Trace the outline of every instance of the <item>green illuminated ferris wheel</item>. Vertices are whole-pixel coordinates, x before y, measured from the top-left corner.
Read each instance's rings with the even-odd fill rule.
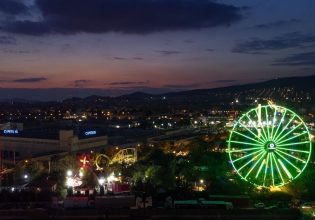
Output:
[[[228,151],[231,163],[236,172],[243,179],[257,186],[268,187],[285,185],[298,177],[306,167],[309,161],[312,147],[310,134],[307,127],[301,118],[294,112],[286,108],[271,104],[254,108],[241,116],[234,126],[230,134],[228,141]]]

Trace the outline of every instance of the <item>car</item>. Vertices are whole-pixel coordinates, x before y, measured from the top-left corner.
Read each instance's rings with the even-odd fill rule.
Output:
[[[263,202],[259,202],[255,204],[254,203],[254,207],[260,209],[261,209],[265,208],[265,204]]]

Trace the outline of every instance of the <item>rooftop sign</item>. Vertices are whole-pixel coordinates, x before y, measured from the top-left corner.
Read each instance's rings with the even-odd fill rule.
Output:
[[[16,129],[14,130],[12,129],[5,129],[7,130],[3,130],[3,134],[17,134],[20,132]]]
[[[95,135],[96,135],[96,131],[94,130],[92,131],[86,131],[85,134],[86,136]]]

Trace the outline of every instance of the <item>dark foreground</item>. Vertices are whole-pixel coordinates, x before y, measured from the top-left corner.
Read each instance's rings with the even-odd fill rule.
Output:
[[[15,219],[87,219],[101,219],[130,220],[158,219],[162,220],[170,219],[174,220],[181,219],[188,219],[205,220],[209,219],[228,220],[242,220],[246,219],[265,220],[284,220],[303,219],[299,211],[300,210],[288,209],[262,210],[253,209],[233,210],[217,210],[195,209],[151,209],[129,210],[125,209],[99,210],[94,209],[60,210],[49,211],[41,209],[25,210],[10,210],[0,210],[0,220]]]

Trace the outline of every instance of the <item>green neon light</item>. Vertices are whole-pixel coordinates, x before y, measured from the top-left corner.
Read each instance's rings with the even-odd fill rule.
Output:
[[[232,131],[232,132],[244,137],[250,140],[255,141],[255,142],[260,144],[262,145],[265,144],[261,141],[259,141],[248,136],[240,133],[236,131]]]
[[[277,152],[275,153],[279,155],[278,156],[282,158],[283,160],[284,158],[284,161],[291,165],[293,167],[299,172],[301,172],[301,170],[287,159],[283,156]]]
[[[230,141],[231,143],[235,143],[247,145],[256,146],[264,146],[262,144],[258,144],[246,142],[236,141]]]
[[[263,131],[262,134],[262,136],[264,136],[265,141],[268,141],[268,137],[266,133],[263,125],[262,126],[262,122],[259,126],[260,126],[262,131]],[[256,109],[256,114],[259,118],[257,111]]]
[[[261,150],[248,154],[233,161],[233,163],[238,162],[236,161],[242,160],[253,155],[261,152],[262,151],[264,150],[262,148]]]
[[[282,186],[284,184],[284,180],[280,170],[276,159],[274,154],[272,154],[272,159],[273,159],[277,169],[279,175],[282,181],[282,185],[281,183]]]
[[[231,153],[235,153],[237,152],[250,151],[264,148],[262,147],[257,147],[255,148],[249,148],[237,150],[227,150]]]
[[[270,156],[268,152],[267,156],[265,169],[264,176],[263,186],[265,186],[265,183],[267,172],[268,167],[269,157]]]
[[[293,129],[288,132],[284,135],[277,139],[275,141],[279,142],[288,135],[292,133],[302,125],[304,124],[302,123],[301,123]]]
[[[293,178],[291,174],[285,166],[279,158],[278,160],[279,162],[282,167],[289,178],[292,179]]]
[[[256,125],[254,125],[255,130],[256,128],[257,134],[256,136],[261,142],[265,142],[266,140],[266,138],[265,137],[261,135],[259,138],[258,133],[259,135],[258,129]],[[253,121],[248,115],[247,113],[246,116],[247,117],[249,121]]]
[[[239,122],[238,122],[240,126],[241,126],[251,133],[253,136],[260,140],[260,138],[253,132],[241,123]]]
[[[273,116],[272,121],[272,126],[271,137],[270,135],[272,141],[274,136],[274,130],[276,118],[277,110],[275,107]]]
[[[277,135],[282,122],[283,121],[284,121],[285,116],[287,112],[287,109],[285,109],[284,113],[282,115],[281,119],[278,124],[277,128],[274,135],[273,136],[273,140],[274,138],[274,137],[278,136]]]
[[[306,135],[307,133],[307,131],[303,131],[303,132],[299,134],[284,140],[280,141],[278,139],[277,144],[279,144],[284,143],[296,138],[302,136],[302,135]]]
[[[256,162],[246,175],[245,178],[246,179],[253,170],[261,160],[262,159],[264,159],[264,155],[268,152],[264,152],[264,153]]]
[[[277,145],[277,148],[283,150],[294,152],[297,152],[309,154],[309,151],[299,150],[287,148],[279,147],[279,145]]]
[[[267,128],[268,139],[270,136],[269,125],[269,119],[267,107],[266,105],[264,109],[265,109],[266,120]],[[267,140],[269,141],[270,139]]]
[[[280,144],[276,146],[291,146],[298,145],[307,144],[311,142],[309,141],[303,141],[305,142],[300,142],[285,144]]]
[[[251,163],[253,161],[259,156],[264,153],[262,152],[256,156],[243,165],[238,171],[239,172],[245,167]]]
[[[255,185],[267,187],[274,186],[281,186],[286,184],[299,177],[306,167],[310,159],[312,147],[309,130],[301,118],[294,112],[284,107],[273,105],[266,105],[260,107],[254,108],[242,115],[233,127],[228,140],[228,152],[231,163],[233,167],[241,178]],[[281,117],[277,115],[279,111],[282,113]],[[244,153],[240,158],[239,153]],[[259,118],[258,110],[261,114]],[[254,179],[247,177],[255,177]]]
[[[283,150],[278,149],[277,152],[280,154],[285,154],[285,155],[300,161],[304,163],[306,163],[308,162],[304,160],[292,155],[282,151]]]
[[[277,136],[276,135],[274,139],[277,140],[281,135],[287,128],[289,125],[290,123],[291,125],[291,123],[295,117],[297,115],[293,115],[293,117],[291,117],[289,121]]]
[[[256,179],[258,177],[263,167],[264,163],[266,163],[266,159],[263,159],[261,164],[255,177]]]
[[[273,161],[272,157],[273,153],[269,153],[271,154],[270,158],[271,156],[270,160],[271,170],[272,175],[272,179],[273,185],[275,185],[274,172]]]

